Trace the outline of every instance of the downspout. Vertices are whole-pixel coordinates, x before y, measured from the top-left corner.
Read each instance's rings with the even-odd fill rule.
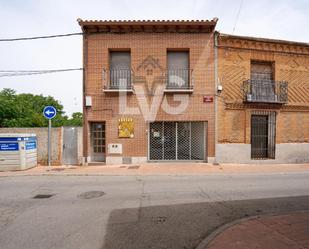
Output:
[[[215,87],[215,154],[214,163],[212,163],[216,165],[218,164],[217,155],[218,149],[217,151],[218,137],[218,93],[218,70],[218,34],[219,34],[216,30],[214,33],[214,69]]]
[[[82,95],[83,101],[82,100],[83,104],[83,160],[82,164],[84,165],[88,165],[88,129],[87,110],[85,101],[86,97],[86,73],[87,63],[88,53],[87,55],[88,50],[87,37],[87,32],[84,27],[82,27],[83,33],[83,97]]]

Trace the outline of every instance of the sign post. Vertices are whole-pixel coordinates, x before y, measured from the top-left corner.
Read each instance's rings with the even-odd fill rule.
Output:
[[[44,117],[48,119],[48,166],[52,165],[51,164],[51,119],[55,117],[57,112],[55,107],[51,106],[45,106],[43,112]]]

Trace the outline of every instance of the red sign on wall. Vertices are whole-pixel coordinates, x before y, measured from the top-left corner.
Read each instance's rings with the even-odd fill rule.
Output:
[[[212,103],[213,101],[213,96],[203,96],[203,102],[206,103]]]

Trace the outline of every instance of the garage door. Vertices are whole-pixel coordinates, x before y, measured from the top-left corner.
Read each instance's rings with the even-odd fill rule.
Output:
[[[149,144],[149,160],[205,160],[205,128],[206,126],[204,122],[154,122],[150,123]]]

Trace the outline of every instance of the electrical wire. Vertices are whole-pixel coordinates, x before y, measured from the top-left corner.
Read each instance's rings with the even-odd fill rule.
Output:
[[[241,0],[238,12],[236,17],[234,26],[232,32],[233,35],[236,28],[237,23],[239,18],[243,3],[243,0]]]
[[[54,38],[63,37],[72,36],[81,35],[84,33],[70,33],[66,34],[54,35],[44,36],[28,37],[14,38],[10,38],[0,39],[0,42],[6,42],[23,41],[32,40],[41,39],[45,39]]]
[[[0,77],[5,77],[22,76],[33,75],[42,74],[55,73],[73,71],[80,71],[84,69],[82,68],[70,68],[66,69],[62,69],[46,70],[0,70]]]

